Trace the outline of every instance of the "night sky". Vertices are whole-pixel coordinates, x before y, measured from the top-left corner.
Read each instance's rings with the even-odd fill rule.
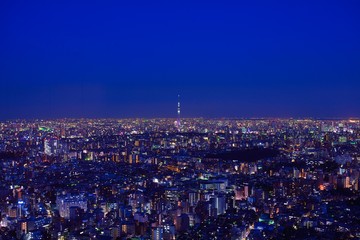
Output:
[[[295,1],[191,1],[96,1],[33,1],[1,0],[0,5],[0,119],[28,118],[99,117],[176,117],[177,95],[181,93],[183,117],[360,117],[360,4],[359,0]]]

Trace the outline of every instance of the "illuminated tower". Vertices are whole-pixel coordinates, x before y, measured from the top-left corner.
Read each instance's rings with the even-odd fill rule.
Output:
[[[181,125],[180,120],[180,95],[178,95],[178,100],[177,115],[178,113],[177,126],[177,127],[180,132]]]

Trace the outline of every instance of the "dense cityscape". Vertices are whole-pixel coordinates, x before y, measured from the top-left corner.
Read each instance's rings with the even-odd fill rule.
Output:
[[[360,4],[360,0],[280,1],[257,0],[253,1],[143,1],[36,0],[32,1],[0,0],[0,240],[353,240],[360,240]]]
[[[216,119],[194,118],[180,119],[73,119],[4,121],[0,123],[0,227],[0,239],[151,239],[156,240],[181,239],[360,239],[360,196],[359,192],[360,158],[360,121],[356,119],[331,120],[309,119]]]

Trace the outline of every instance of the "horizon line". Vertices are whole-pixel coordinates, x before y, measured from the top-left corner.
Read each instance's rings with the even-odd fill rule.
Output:
[[[208,117],[198,116],[196,117],[183,117],[180,119],[204,119],[209,120],[207,119],[222,120],[274,120],[278,119],[279,120],[360,120],[360,117],[275,117],[219,117]],[[157,119],[172,119],[177,120],[177,117],[59,117],[57,118],[20,118],[0,119],[0,122],[17,121],[43,121],[66,120],[114,120],[145,119],[150,119],[148,120]]]

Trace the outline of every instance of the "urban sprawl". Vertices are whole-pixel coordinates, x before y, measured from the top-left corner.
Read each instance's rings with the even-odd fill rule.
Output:
[[[0,239],[151,239],[155,240],[194,239],[360,239],[360,194],[359,190],[360,158],[360,121],[356,119],[333,120],[301,119],[216,119],[196,118],[180,119],[68,119],[46,120],[17,120],[0,122]]]

